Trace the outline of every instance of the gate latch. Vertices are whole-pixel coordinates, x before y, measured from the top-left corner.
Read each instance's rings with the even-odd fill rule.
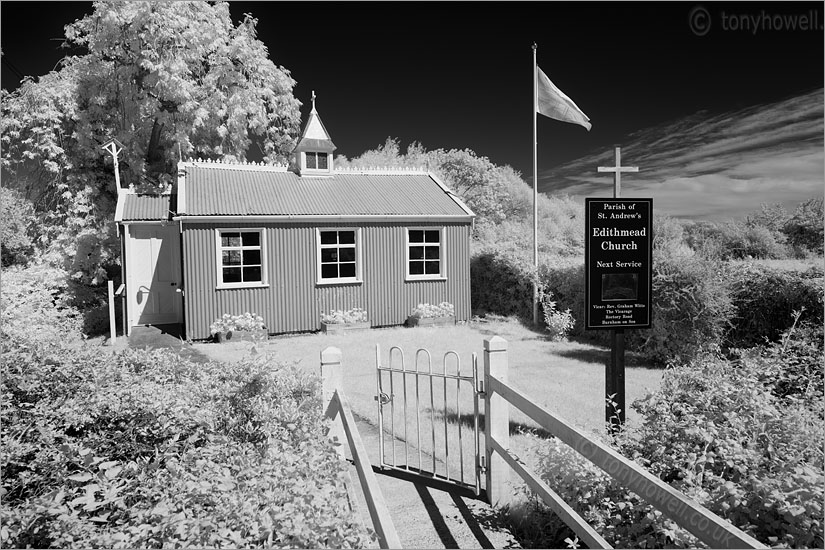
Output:
[[[380,405],[384,405],[388,403],[392,400],[391,396],[385,393],[381,392],[378,396],[374,396],[374,400],[379,401]]]

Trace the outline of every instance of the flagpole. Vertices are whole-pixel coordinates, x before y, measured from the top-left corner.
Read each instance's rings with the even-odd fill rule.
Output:
[[[533,107],[532,111],[533,121],[533,255],[534,271],[533,292],[533,321],[534,325],[538,325],[538,218],[537,193],[537,120],[538,102],[537,55],[537,44],[534,42],[532,47],[533,51]]]

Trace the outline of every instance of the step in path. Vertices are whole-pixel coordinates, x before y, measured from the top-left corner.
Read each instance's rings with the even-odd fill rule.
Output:
[[[381,470],[374,467],[374,471],[403,548],[521,548],[518,542],[492,507],[467,489],[451,486],[446,483],[392,470]],[[369,459],[374,466],[379,464],[378,447],[378,428],[366,419],[354,415],[361,438],[369,454]],[[354,507],[366,526],[373,527],[354,464],[350,463]]]

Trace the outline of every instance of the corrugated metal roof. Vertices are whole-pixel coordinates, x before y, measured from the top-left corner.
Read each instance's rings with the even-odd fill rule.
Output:
[[[301,177],[292,172],[197,165],[188,165],[186,169],[186,212],[179,213],[191,216],[296,215],[375,215],[402,216],[407,215],[470,216],[428,173],[390,174],[337,173],[330,177]]]
[[[115,221],[135,221],[164,220],[168,219],[170,210],[174,211],[173,195],[151,195],[124,193],[118,199],[123,201],[122,216]]]

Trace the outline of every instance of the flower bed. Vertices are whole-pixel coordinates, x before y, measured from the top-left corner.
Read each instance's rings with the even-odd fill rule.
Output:
[[[410,327],[425,326],[438,326],[455,325],[455,316],[442,316],[440,317],[421,318],[409,317],[406,324]]]
[[[455,319],[454,306],[448,302],[443,302],[437,305],[425,304],[420,304],[416,307],[408,318],[406,323],[408,327],[425,326],[443,326],[455,324]]]
[[[268,335],[267,331],[264,328],[251,331],[245,330],[231,330],[224,332],[219,332],[214,334],[215,340],[219,343],[223,343],[235,341],[255,341],[267,339]]]
[[[218,343],[223,343],[233,341],[254,341],[266,339],[268,335],[266,328],[263,323],[263,318],[253,313],[246,312],[242,315],[233,315],[225,314],[210,325],[210,332]]]
[[[363,330],[371,328],[371,325],[369,321],[364,322],[346,323],[345,324],[327,323],[322,322],[322,332],[331,333],[335,334],[347,331],[356,330]]]
[[[331,310],[329,314],[321,314],[321,321],[322,331],[328,333],[340,333],[352,330],[360,330],[369,329],[371,325],[366,311],[361,308],[353,308],[349,310]]]

